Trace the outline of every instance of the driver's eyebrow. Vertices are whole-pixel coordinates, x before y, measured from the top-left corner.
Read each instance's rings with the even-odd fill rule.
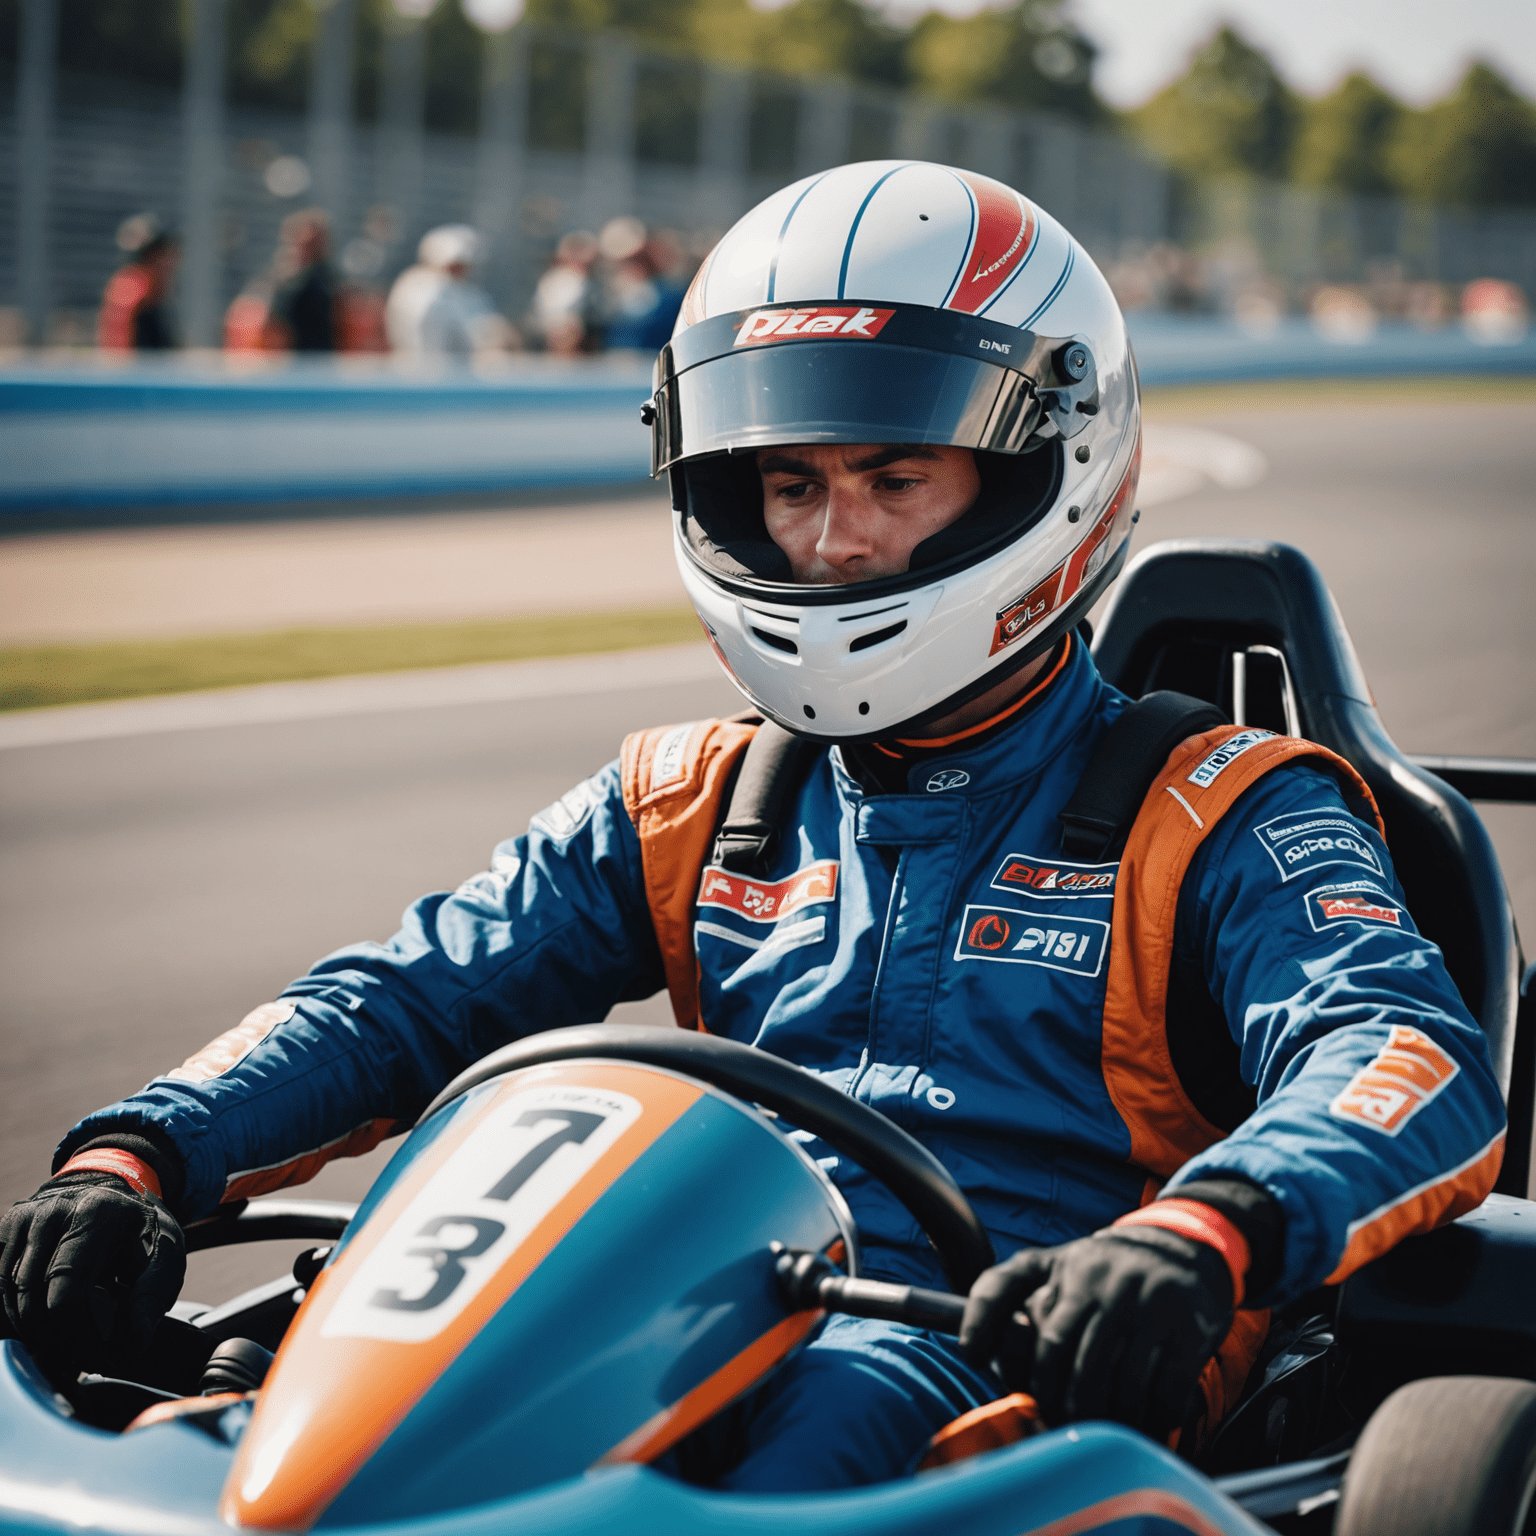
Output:
[[[845,461],[845,469],[856,472],[868,472],[882,468],[892,463],[909,459],[939,460],[941,456],[932,449],[919,445],[902,445],[898,444],[881,448],[861,459],[850,462]]]
[[[783,454],[774,454],[770,453],[759,461],[758,467],[761,474],[786,473],[813,479],[818,477],[818,471],[811,463]]]

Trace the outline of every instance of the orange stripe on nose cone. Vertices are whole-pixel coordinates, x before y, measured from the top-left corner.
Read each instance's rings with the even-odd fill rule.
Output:
[[[307,1531],[353,1476],[519,1286],[621,1175],[702,1096],[703,1088],[642,1067],[572,1063],[515,1072],[479,1111],[436,1140],[311,1290],[275,1361],[221,1498],[220,1516],[232,1525],[286,1531]],[[463,1310],[432,1337],[417,1342],[325,1335],[324,1328],[351,1280],[440,1168],[508,1099],[536,1088],[592,1088],[638,1099],[642,1111],[516,1246]]]
[[[794,1314],[781,1321],[672,1405],[660,1411],[601,1458],[595,1465],[652,1461],[752,1385],[799,1343],[824,1315],[819,1309]]]

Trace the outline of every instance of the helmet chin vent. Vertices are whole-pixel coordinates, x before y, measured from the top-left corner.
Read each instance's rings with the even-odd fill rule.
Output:
[[[798,647],[795,641],[754,626],[751,632],[764,643],[774,648],[793,655],[798,655]]]
[[[849,653],[857,652],[871,648],[893,639],[907,629],[908,621],[904,619],[866,634],[858,636],[848,644]]]

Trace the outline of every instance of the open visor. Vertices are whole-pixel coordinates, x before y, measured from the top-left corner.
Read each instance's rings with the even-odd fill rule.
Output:
[[[1099,409],[1096,370],[1088,348],[1076,340],[1044,337],[966,315],[914,306],[879,307],[833,303],[786,306],[719,316],[681,332],[660,354],[653,400],[653,473],[657,475],[679,461],[773,445],[826,442],[940,444],[1018,455],[1044,438],[1074,436]]]
[[[680,333],[659,357],[654,402],[653,457],[656,473],[670,469],[684,546],[693,560],[729,591],[820,604],[846,599],[847,585],[804,587],[794,583],[788,559],[767,535],[753,449],[798,444],[843,443],[948,445],[976,450],[982,488],[969,511],[915,548],[906,573],[858,584],[862,595],[899,591],[965,567],[1027,532],[1051,506],[1062,479],[1062,439],[1076,435],[1098,411],[1097,375],[1091,352],[1079,341],[1044,337],[969,316],[913,306],[790,305],[714,318]]]

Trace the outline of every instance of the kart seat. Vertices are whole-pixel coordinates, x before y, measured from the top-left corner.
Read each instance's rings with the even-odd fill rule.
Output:
[[[1262,540],[1198,538],[1162,542],[1140,553],[1120,578],[1091,649],[1105,679],[1133,697],[1168,688],[1217,704],[1235,722],[1305,737],[1339,754],[1361,774],[1378,801],[1397,872],[1418,928],[1438,945],[1463,999],[1485,1032],[1511,1121],[1499,1191],[1524,1196],[1531,1176],[1533,1098],[1536,1094],[1536,1008],[1520,1006],[1521,959],[1513,912],[1490,838],[1469,802],[1447,783],[1406,758],[1385,732],[1339,609],[1315,565],[1295,547]]]

